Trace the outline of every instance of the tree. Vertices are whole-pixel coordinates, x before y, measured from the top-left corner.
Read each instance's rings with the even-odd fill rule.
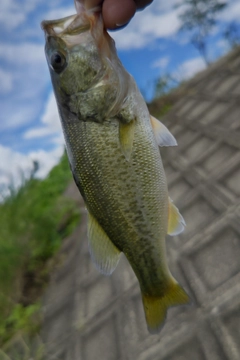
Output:
[[[166,73],[162,75],[155,81],[154,88],[154,98],[158,98],[165,95],[169,94],[171,90],[175,88],[180,85],[179,81],[176,79],[171,75],[168,73]]]
[[[225,29],[223,35],[225,39],[228,43],[230,46],[230,48],[234,48],[236,46],[240,44],[240,26],[235,22],[231,22]]]
[[[33,160],[33,167],[31,171],[30,178],[34,178],[36,174],[40,167],[40,165],[38,161],[37,160]]]
[[[209,35],[213,29],[217,22],[217,17],[218,13],[222,11],[226,7],[227,3],[222,1],[216,0],[183,0],[181,4],[177,5],[177,7],[182,6],[184,7],[184,11],[179,15],[182,25],[180,29],[182,31],[187,31],[191,32],[191,42],[197,49],[200,53],[207,65],[209,65],[209,60],[207,54],[207,44],[206,40]]]

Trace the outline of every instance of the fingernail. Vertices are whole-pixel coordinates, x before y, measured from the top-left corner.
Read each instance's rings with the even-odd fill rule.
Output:
[[[117,27],[121,27],[122,26],[127,25],[127,22],[120,24],[116,24]]]
[[[116,24],[116,27],[119,29],[123,28],[128,25],[129,21],[123,24]]]

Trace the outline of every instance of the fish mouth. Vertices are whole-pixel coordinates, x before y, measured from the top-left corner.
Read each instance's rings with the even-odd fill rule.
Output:
[[[85,32],[91,28],[91,23],[85,13],[81,13],[83,14],[78,14],[66,17],[61,19],[55,20],[49,20],[41,22],[41,26],[44,31],[46,40],[51,36],[52,37],[59,38],[63,40],[67,48],[71,48],[76,45],[80,44],[80,35]]]
[[[90,29],[90,22],[86,17],[81,14],[76,14],[61,19],[55,20],[46,20],[42,21],[41,26],[44,31],[46,36],[58,36],[60,37],[66,35],[76,35],[80,33],[89,29]]]
[[[100,12],[99,7],[88,10],[83,9],[83,11],[77,14],[73,15],[63,18],[55,20],[46,20],[42,21],[41,26],[45,34],[46,40],[50,36],[59,37],[63,39],[67,46],[70,48],[75,45],[79,44],[79,35],[89,30],[93,32],[93,28],[96,28],[96,24],[101,17],[101,13]]]
[[[73,15],[61,19],[55,20],[45,20],[41,22],[41,27],[44,31],[46,36],[47,35],[54,36],[59,35],[63,33],[67,30],[69,25],[73,22],[77,15]]]
[[[58,36],[66,34],[72,35],[81,32],[85,31],[92,27],[92,26],[101,13],[101,6],[98,5],[94,7],[90,6],[90,8],[86,0],[74,0],[76,11],[77,9],[77,14],[66,17],[56,20],[46,20],[42,21],[41,26],[44,31],[46,36],[49,35],[56,35]]]

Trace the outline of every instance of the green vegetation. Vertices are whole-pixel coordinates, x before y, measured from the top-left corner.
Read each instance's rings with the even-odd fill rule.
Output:
[[[10,341],[4,349],[0,349],[0,360],[46,360],[47,358],[46,353],[46,349],[42,341],[41,337],[36,335],[34,338],[30,337],[25,334],[18,334]]]
[[[155,81],[154,88],[154,99],[157,99],[165,96],[169,94],[180,85],[180,82],[175,79],[174,78],[171,74],[167,73],[164,74],[163,74]]]
[[[172,107],[176,101],[176,90],[180,87],[180,83],[170,74],[168,73],[164,73],[166,74],[163,74],[155,81],[154,86],[154,96],[152,101],[151,104],[148,104],[150,111],[151,114],[155,116],[159,119],[165,115]]]
[[[34,333],[38,327],[38,318],[37,313],[40,307],[39,299],[48,280],[49,268],[49,261],[59,248],[63,239],[70,233],[79,221],[79,211],[75,203],[62,195],[71,179],[71,175],[66,155],[64,155],[59,164],[50,173],[46,179],[40,180],[33,178],[26,181],[18,191],[11,189],[11,194],[0,206],[0,346],[21,329],[30,334]]]

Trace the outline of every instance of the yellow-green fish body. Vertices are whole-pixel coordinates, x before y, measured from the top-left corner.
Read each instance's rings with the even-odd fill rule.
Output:
[[[111,274],[117,265],[121,251],[125,254],[139,281],[149,331],[154,333],[160,329],[168,307],[189,302],[188,296],[172,277],[166,262],[165,237],[167,233],[173,234],[181,232],[184,227],[184,221],[177,209],[169,199],[166,180],[158,145],[176,145],[175,139],[164,126],[150,115],[143,99],[133,79],[125,70],[117,57],[112,39],[104,30],[100,14],[96,12],[83,10],[82,14],[55,21],[45,21],[42,25],[46,35],[46,53],[63,128],[70,165],[76,183],[84,199],[89,214],[88,225],[88,233],[90,252],[96,266],[103,274]]]

